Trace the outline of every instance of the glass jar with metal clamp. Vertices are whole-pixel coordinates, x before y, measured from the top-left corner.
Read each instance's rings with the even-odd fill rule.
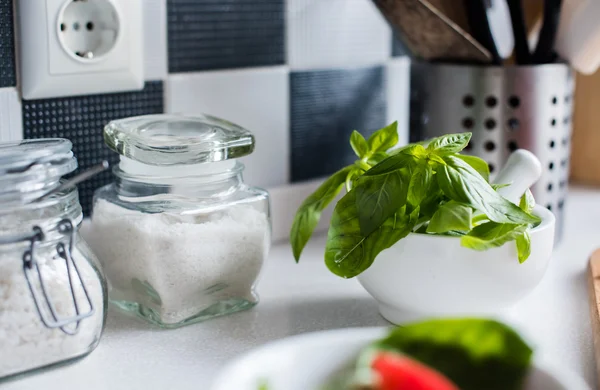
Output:
[[[99,342],[105,322],[107,299],[105,278],[95,258],[79,235],[78,228],[82,220],[82,211],[76,187],[63,185],[62,177],[77,169],[77,161],[71,150],[71,142],[63,139],[42,139],[0,144],[0,380],[20,374],[52,366],[85,356],[93,350]]]

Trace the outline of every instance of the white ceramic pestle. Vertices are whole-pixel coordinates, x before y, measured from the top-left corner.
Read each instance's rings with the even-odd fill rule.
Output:
[[[541,177],[542,169],[539,159],[532,153],[523,149],[519,149],[512,153],[509,157],[505,165],[497,175],[493,181],[494,184],[510,184],[509,186],[498,189],[498,193],[513,203],[518,204],[521,197],[527,189],[531,187]]]

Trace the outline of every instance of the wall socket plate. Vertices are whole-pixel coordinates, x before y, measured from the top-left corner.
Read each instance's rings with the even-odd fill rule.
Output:
[[[17,0],[17,14],[20,81],[22,97],[26,99],[36,99],[143,89],[144,83],[143,58],[143,39],[142,0]]]

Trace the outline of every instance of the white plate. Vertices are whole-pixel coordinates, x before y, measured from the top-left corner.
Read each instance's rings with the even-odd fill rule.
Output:
[[[262,380],[266,381],[269,390],[317,390],[337,371],[347,363],[351,362],[365,346],[387,334],[388,328],[378,327],[376,328],[353,328],[302,334],[266,344],[234,360],[221,371],[213,385],[212,390],[258,390]],[[553,365],[536,359],[528,377],[524,390],[590,390],[582,379],[558,365]]]

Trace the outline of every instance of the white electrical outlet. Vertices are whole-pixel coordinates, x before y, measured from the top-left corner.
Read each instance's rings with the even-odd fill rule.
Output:
[[[143,39],[142,0],[17,0],[20,81],[23,99],[32,99],[101,93],[140,89],[144,86],[143,61]]]

